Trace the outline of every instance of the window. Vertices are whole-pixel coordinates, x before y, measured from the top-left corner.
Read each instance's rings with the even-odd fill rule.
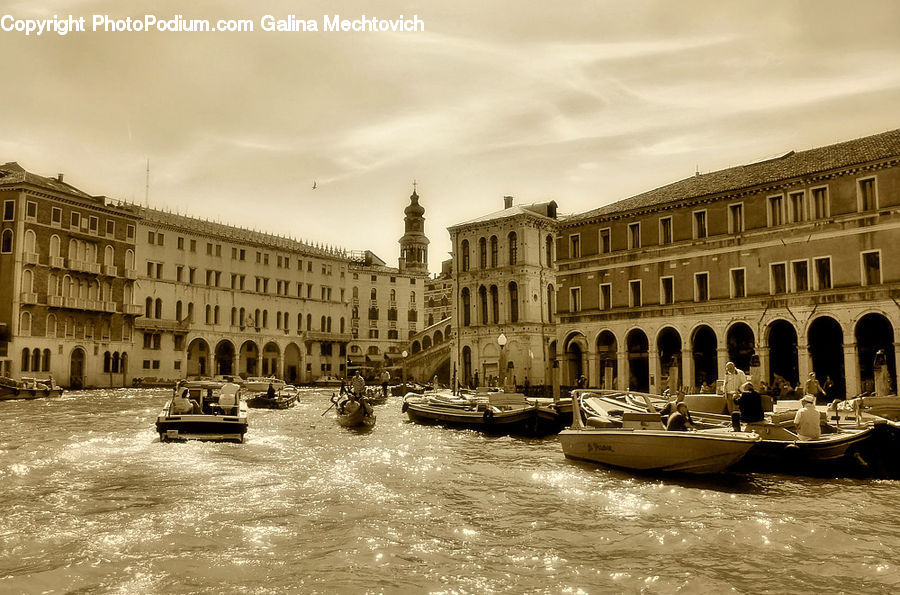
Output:
[[[469,244],[468,240],[463,240],[460,247],[461,255],[461,270],[464,272],[469,270]]]
[[[663,305],[669,305],[674,303],[674,278],[670,276],[660,278],[660,303]]]
[[[787,289],[786,268],[786,263],[772,263],[770,266],[770,292],[773,294],[785,293]]]
[[[196,247],[197,243],[195,239],[191,239],[190,241],[189,248],[190,252],[196,252]]]
[[[80,225],[80,213],[76,212],[72,212],[70,219],[70,227],[74,228],[78,228]]]
[[[629,280],[629,306],[634,307],[641,307],[642,303],[641,280]]]
[[[611,228],[605,228],[600,230],[599,235],[599,244],[601,254],[606,254],[611,252]]]
[[[106,223],[106,235],[109,236],[114,236],[115,232],[115,222],[112,220],[107,220]]]
[[[702,210],[693,212],[693,234],[695,239],[703,239],[708,237],[707,218],[707,214],[706,210]]]
[[[737,268],[735,269],[730,269],[730,280],[731,298],[741,298],[746,297],[745,268]]]
[[[858,180],[858,208],[860,212],[877,209],[877,197],[875,185],[875,177]]]
[[[470,299],[470,293],[468,288],[463,288],[461,295],[462,303],[463,326],[470,326],[471,322],[471,316],[470,312],[471,308]]]
[[[509,250],[509,264],[514,266],[517,262],[517,236],[516,232],[511,232],[508,234]]]
[[[580,258],[581,256],[580,234],[573,234],[569,236],[569,254],[570,258]]]
[[[0,240],[0,253],[11,253],[13,246],[13,231],[10,229],[5,229],[2,233],[2,240]]]
[[[497,236],[492,236],[490,240],[490,251],[491,249],[490,265],[493,269],[498,266],[498,240]]]
[[[548,235],[545,240],[545,258],[547,267],[553,267],[553,240],[552,236]]]
[[[4,200],[3,219],[5,221],[10,221],[14,220],[15,208],[15,200]]]
[[[779,195],[768,197],[768,223],[769,227],[782,225],[784,222],[784,213],[783,196]]]
[[[126,228],[126,238],[132,241],[135,237],[135,226],[133,225],[128,225]]]
[[[828,196],[828,187],[819,187],[811,189],[810,214],[810,219],[819,219],[828,218],[830,215],[830,206]]]
[[[709,301],[709,277],[708,272],[703,272],[701,273],[695,273],[694,278],[694,297],[695,301]]]
[[[490,289],[491,298],[492,316],[492,322],[495,324],[499,324],[499,293],[497,285],[492,285]]]
[[[641,247],[640,236],[640,223],[632,223],[628,225],[628,249],[636,249]]]
[[[793,291],[797,292],[808,291],[809,289],[809,269],[807,260],[792,261],[792,269]]]
[[[62,218],[62,209],[57,207],[51,207],[51,224],[55,226],[60,226]]]
[[[154,231],[149,231],[148,234],[148,243],[152,245],[156,243],[155,242],[156,235]]]
[[[820,257],[813,260],[814,266],[815,284],[816,290],[825,290],[832,289],[833,285],[831,273],[831,257]]]
[[[600,308],[603,310],[608,310],[612,308],[611,289],[611,284],[607,283],[600,285]]]
[[[582,308],[581,295],[581,287],[574,287],[570,289],[570,312],[580,312]]]
[[[37,215],[37,203],[32,201],[26,201],[26,218],[32,220],[36,219]]]
[[[518,291],[516,282],[510,282],[508,287],[509,289],[509,312],[510,314],[509,319],[510,323],[518,323],[519,317]]]
[[[743,204],[739,203],[740,204],[729,205],[729,234],[737,234],[744,231]]]
[[[862,275],[863,285],[876,285],[882,283],[882,279],[880,263],[880,250],[861,253]]]
[[[479,265],[481,269],[487,268],[487,240],[483,237],[479,239]]]
[[[673,242],[672,217],[664,217],[659,219],[659,232],[660,236],[659,240],[660,244],[670,244]]]
[[[789,202],[791,210],[791,218],[792,222],[797,223],[802,222],[806,220],[805,192],[800,191],[798,192],[793,192],[789,194]]]

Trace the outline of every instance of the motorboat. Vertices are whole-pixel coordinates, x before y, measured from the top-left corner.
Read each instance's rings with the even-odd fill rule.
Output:
[[[329,375],[324,375],[326,376],[321,376],[312,382],[313,385],[319,387],[337,387],[341,386],[343,381],[339,378]]]
[[[739,462],[760,439],[758,435],[747,432],[735,432],[721,428],[704,429],[697,431],[666,431],[663,427],[659,414],[645,411],[621,411],[621,422],[606,414],[608,427],[586,426],[582,415],[582,393],[573,397],[573,425],[558,435],[566,458],[584,460],[608,466],[644,472],[672,472],[702,474],[722,472]]]
[[[207,380],[184,381],[175,387],[173,397],[166,404],[157,417],[156,430],[162,442],[192,440],[243,442],[248,428],[248,405],[240,399],[241,387],[234,383],[225,383]],[[174,400],[185,392],[193,407],[189,412],[179,412]]]
[[[247,394],[266,392],[271,385],[276,391],[283,389],[287,384],[282,380],[274,377],[249,377],[241,383],[242,390]]]
[[[14,379],[6,377],[0,377],[0,401],[6,400],[32,399],[50,397],[60,397],[64,392],[62,388],[54,384],[52,377],[45,380],[28,377],[23,377],[18,381]]]
[[[280,409],[287,409],[293,407],[297,402],[299,395],[299,389],[291,385],[286,385],[281,389],[276,391],[274,396],[269,396],[268,392],[261,392],[250,395],[246,399],[248,407],[253,408]]]
[[[376,420],[376,415],[372,406],[364,397],[358,400],[347,397],[346,398],[333,395],[331,400],[336,407],[336,419],[339,425],[346,427],[351,427],[367,429],[374,427]]]
[[[487,432],[527,434],[531,435],[541,433],[542,427],[538,420],[538,406],[527,401],[522,393],[475,393],[455,395],[449,390],[428,392],[423,394],[410,393],[405,396],[401,410],[406,413],[412,422],[427,424],[437,424],[475,429]]]

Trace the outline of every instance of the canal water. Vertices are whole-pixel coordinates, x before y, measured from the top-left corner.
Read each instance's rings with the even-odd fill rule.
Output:
[[[900,581],[900,482],[814,479],[767,475],[728,475],[714,479],[640,477],[565,460],[555,436],[539,440],[502,437],[411,424],[401,412],[399,397],[376,407],[379,422],[369,434],[338,427],[328,408],[330,392],[305,390],[297,407],[286,411],[252,410],[246,444],[160,443],[152,425],[169,391],[123,389],[66,393],[62,399],[0,403],[0,592],[5,593],[415,593],[794,592],[898,592]]]

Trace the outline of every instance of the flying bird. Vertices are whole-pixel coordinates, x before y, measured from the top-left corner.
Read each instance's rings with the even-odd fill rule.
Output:
[[[315,180],[312,186],[312,188],[314,191],[317,187],[317,183]]]

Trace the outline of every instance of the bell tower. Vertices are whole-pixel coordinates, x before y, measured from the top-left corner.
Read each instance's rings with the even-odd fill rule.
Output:
[[[404,210],[405,233],[399,240],[400,247],[399,268],[400,272],[407,272],[428,274],[428,249],[429,241],[424,232],[424,217],[425,209],[418,203],[419,197],[416,190],[417,184],[413,182],[414,190],[410,197],[410,203]]]

